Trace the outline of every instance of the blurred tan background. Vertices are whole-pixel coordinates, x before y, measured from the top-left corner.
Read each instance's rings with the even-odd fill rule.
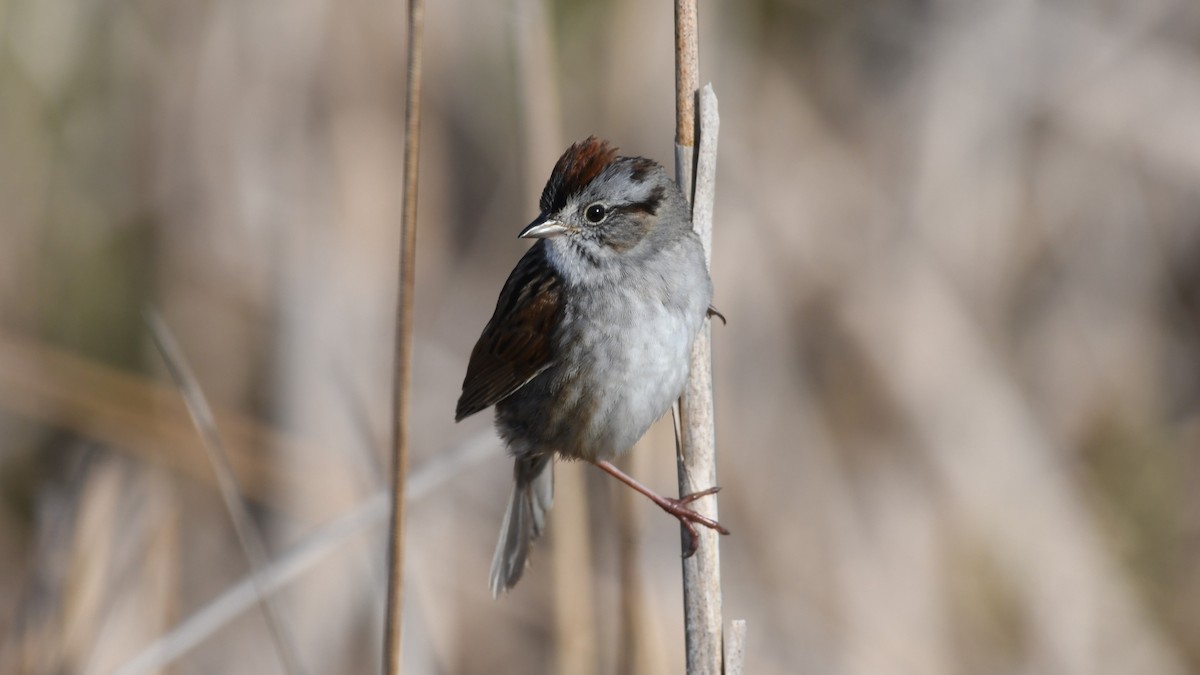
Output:
[[[1200,5],[1190,0],[745,0],[701,1],[701,82],[713,82],[722,111],[714,254],[715,303],[730,319],[714,329],[721,519],[735,534],[722,540],[725,617],[749,620],[749,674],[1182,674],[1200,671]],[[404,2],[365,1],[0,0],[0,673],[279,673],[281,642],[307,673],[373,672],[379,665],[383,586],[383,501],[399,215],[404,75]],[[556,518],[516,592],[493,602],[485,580],[511,472],[485,413],[455,426],[452,413],[469,352],[507,274],[527,244],[517,240],[558,152],[591,132],[671,166],[673,130],[672,6],[665,0],[429,2],[418,252],[405,655],[408,673],[673,673],[683,669],[678,525],[597,472],[561,466]],[[248,567],[201,442],[141,318],[147,306],[161,311],[208,398],[270,558],[299,564],[274,593],[279,641],[255,602],[215,615],[213,602],[245,589]],[[631,470],[662,492],[675,489],[671,427],[660,423],[630,458]]]

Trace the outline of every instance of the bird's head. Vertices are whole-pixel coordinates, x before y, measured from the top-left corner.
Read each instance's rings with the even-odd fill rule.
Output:
[[[586,258],[598,262],[645,248],[641,244],[655,240],[672,228],[690,228],[689,210],[681,192],[659,163],[647,158],[617,156],[617,149],[605,141],[592,136],[571,146],[557,162],[541,196],[539,216],[519,234],[521,238],[562,239]]]

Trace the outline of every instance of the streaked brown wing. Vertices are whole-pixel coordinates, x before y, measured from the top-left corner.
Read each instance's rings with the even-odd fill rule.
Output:
[[[553,363],[555,358],[552,335],[558,326],[562,311],[561,281],[546,261],[543,241],[539,241],[523,256],[509,277],[499,297],[495,311],[473,350],[456,410],[456,421],[489,407],[513,393]]]

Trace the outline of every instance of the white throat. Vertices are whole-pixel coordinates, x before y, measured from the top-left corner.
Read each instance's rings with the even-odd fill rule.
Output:
[[[568,285],[577,286],[601,283],[619,276],[620,260],[616,253],[604,246],[589,241],[569,240],[565,236],[546,240],[547,260],[561,276]]]

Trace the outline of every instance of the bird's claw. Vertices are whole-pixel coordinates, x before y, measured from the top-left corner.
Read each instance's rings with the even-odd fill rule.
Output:
[[[664,498],[667,503],[663,508],[678,519],[687,530],[689,535],[689,549],[684,553],[683,558],[689,558],[695,554],[698,548],[699,536],[695,526],[699,524],[709,528],[723,535],[727,535],[731,533],[718,522],[702,515],[692,510],[687,505],[703,497],[715,494],[720,491],[721,487],[713,487],[708,489],[689,494],[677,499],[669,498]]]
[[[709,304],[706,311],[706,317],[710,319],[715,316],[721,319],[723,325],[727,325],[727,321],[725,316],[711,304]]]

